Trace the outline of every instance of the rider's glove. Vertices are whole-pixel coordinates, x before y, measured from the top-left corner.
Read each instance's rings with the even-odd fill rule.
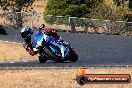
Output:
[[[37,52],[35,52],[32,48],[31,44],[24,44],[23,47],[27,50],[25,51],[29,52],[29,54],[33,56],[37,54]]]
[[[25,46],[24,44],[24,48],[27,50],[25,51],[28,51],[32,50],[32,48],[31,44],[27,44]]]
[[[33,50],[32,50],[28,52],[30,53],[29,54],[33,56],[37,54],[38,53]]]
[[[34,51],[31,47],[27,47],[26,50],[27,52],[28,50],[29,54],[33,56],[37,54],[38,53]]]

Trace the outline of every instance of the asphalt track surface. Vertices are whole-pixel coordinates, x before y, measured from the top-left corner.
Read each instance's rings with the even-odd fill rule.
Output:
[[[33,61],[23,60],[25,61],[13,61],[2,63],[0,63],[0,67],[4,68],[5,67],[69,67],[84,66],[132,66],[132,36],[114,35],[93,34],[83,33],[75,33],[63,32],[59,32],[59,33],[65,41],[66,41],[70,42],[72,47],[76,49],[75,50],[77,53],[79,57],[79,61],[75,62],[56,63],[52,61],[47,61],[46,63],[42,64],[41,65],[37,59]],[[22,42],[22,41],[18,31],[16,33],[4,36],[5,35],[0,35],[0,40],[8,41],[12,41],[20,43]]]

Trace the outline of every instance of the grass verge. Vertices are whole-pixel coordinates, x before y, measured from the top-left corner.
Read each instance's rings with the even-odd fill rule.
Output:
[[[2,61],[17,60],[21,60],[26,59],[33,60],[37,58],[37,56],[33,56],[29,55],[29,53],[23,48],[22,44],[13,43],[9,42],[0,41],[0,63]]]
[[[47,69],[43,69],[45,70],[0,70],[0,84],[1,82],[0,88],[130,88],[132,87],[132,83],[126,84],[86,84],[83,86],[78,85],[75,79],[76,78],[76,74],[78,73],[76,69],[51,69],[53,70]],[[119,68],[113,67],[109,68],[93,67],[95,68],[89,67],[91,68],[86,69],[86,73],[89,74],[128,74],[132,75],[132,68]]]

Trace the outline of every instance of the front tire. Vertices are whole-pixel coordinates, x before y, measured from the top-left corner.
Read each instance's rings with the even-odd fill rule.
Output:
[[[71,49],[69,53],[69,61],[74,62],[76,62],[78,60],[78,56],[76,52],[72,49]]]
[[[40,63],[44,63],[48,60],[47,59],[41,56],[39,56],[39,61]]]

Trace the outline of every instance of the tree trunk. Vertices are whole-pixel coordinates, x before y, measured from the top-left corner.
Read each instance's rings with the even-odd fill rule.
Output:
[[[23,7],[22,6],[20,2],[18,1],[20,0],[17,0],[16,2],[15,11],[14,9],[15,15],[16,27],[17,28],[23,27],[22,26],[23,22],[22,24],[22,18],[21,11]]]
[[[16,27],[18,28],[22,27],[22,17],[21,12],[16,12],[16,20],[15,18],[16,22]]]

